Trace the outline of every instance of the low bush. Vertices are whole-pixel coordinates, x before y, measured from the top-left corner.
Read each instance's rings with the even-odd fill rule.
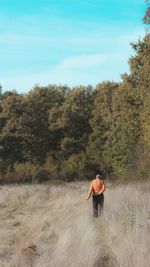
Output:
[[[1,173],[0,178],[0,182],[1,184],[18,183],[40,183],[48,180],[49,177],[48,172],[47,170],[37,165],[35,165],[29,162],[25,163],[16,163],[14,166],[14,171],[9,172],[5,173]]]

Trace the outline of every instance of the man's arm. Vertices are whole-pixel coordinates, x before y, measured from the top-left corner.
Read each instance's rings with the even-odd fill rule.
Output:
[[[102,187],[99,193],[100,194],[101,194],[105,191],[106,187],[104,182],[102,180]]]

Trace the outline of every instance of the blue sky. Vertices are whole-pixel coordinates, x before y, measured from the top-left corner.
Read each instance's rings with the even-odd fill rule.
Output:
[[[145,8],[144,0],[65,0],[0,0],[0,7],[0,83],[4,90],[16,89],[19,92],[26,92],[33,88],[34,84],[46,85],[51,83],[60,84],[67,84],[71,86],[92,84],[94,86],[98,83],[104,80],[109,80],[120,81],[120,74],[129,71],[128,60],[133,53],[129,42],[136,41],[144,36],[144,27],[141,20],[144,14]]]

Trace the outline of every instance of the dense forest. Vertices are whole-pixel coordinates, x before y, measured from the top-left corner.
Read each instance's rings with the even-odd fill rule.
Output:
[[[71,88],[64,86],[49,85],[45,87],[36,86],[29,92],[25,94],[20,94],[15,91],[9,91],[2,93],[2,88],[0,95],[0,182],[15,182],[40,181],[59,178],[68,180],[88,178],[98,172],[102,172],[105,177],[112,177],[117,178],[134,172],[142,178],[147,179],[150,173],[149,161],[150,157],[149,151],[150,145],[150,54],[150,35],[147,33],[144,39],[132,44],[134,50],[134,54],[129,60],[130,72],[122,75],[122,82],[118,83],[111,81],[105,81],[98,84],[95,89],[91,86],[82,86]]]

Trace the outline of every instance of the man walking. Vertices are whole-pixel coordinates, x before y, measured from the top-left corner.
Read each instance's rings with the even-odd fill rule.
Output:
[[[105,191],[105,186],[104,181],[103,181],[101,176],[98,174],[97,174],[95,179],[93,180],[92,180],[88,194],[87,199],[88,200],[92,194],[93,200],[93,213],[94,217],[98,217],[98,215],[101,215],[103,211],[104,203],[104,196],[103,192]]]

